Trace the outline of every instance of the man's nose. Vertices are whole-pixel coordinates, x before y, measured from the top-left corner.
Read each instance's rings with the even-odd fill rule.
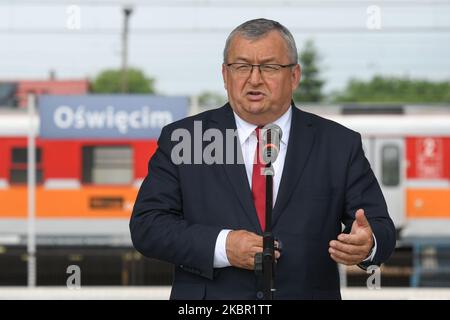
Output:
[[[249,81],[252,85],[258,84],[262,82],[262,77],[261,72],[259,66],[255,65],[257,66],[254,65],[251,71]]]

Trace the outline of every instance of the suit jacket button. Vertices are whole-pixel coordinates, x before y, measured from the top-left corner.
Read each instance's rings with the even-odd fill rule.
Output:
[[[257,299],[263,299],[264,297],[264,293],[262,291],[258,291],[256,294]]]

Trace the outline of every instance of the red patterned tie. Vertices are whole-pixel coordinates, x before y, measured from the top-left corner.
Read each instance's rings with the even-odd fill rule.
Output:
[[[255,130],[257,138],[257,144],[255,154],[255,158],[253,163],[252,184],[252,192],[254,204],[255,206],[260,224],[263,231],[265,230],[265,215],[266,193],[266,180],[264,175],[262,175],[263,169],[265,166],[258,155],[260,144],[260,128],[256,128]]]

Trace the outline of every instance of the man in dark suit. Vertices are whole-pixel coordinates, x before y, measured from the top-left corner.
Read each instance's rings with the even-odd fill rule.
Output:
[[[262,236],[264,225],[262,204],[265,200],[264,185],[255,155],[259,145],[258,127],[273,123],[282,128],[279,156],[274,163],[273,206],[273,233],[283,244],[283,252],[276,251],[275,299],[340,299],[340,293],[337,263],[366,267],[371,264],[379,265],[389,257],[395,246],[395,228],[388,214],[386,204],[377,181],[363,152],[360,135],[336,123],[297,109],[292,102],[292,94],[299,83],[301,74],[294,38],[285,27],[273,20],[257,19],[242,24],[231,33],[226,42],[222,71],[229,102],[223,107],[172,123],[162,130],[157,149],[149,163],[149,172],[140,189],[129,225],[134,247],[145,256],[160,259],[175,264],[175,271],[171,299],[255,299],[257,290],[254,268],[254,256],[263,249]],[[210,153],[216,161],[204,160],[209,143],[224,146],[225,139],[227,146]],[[234,147],[227,148],[231,138]],[[227,134],[230,129],[235,135]],[[180,148],[181,143],[188,148]]]

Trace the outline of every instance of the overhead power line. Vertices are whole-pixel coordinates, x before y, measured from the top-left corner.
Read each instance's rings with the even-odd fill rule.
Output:
[[[377,5],[383,7],[435,6],[450,6],[450,0],[431,0],[427,1],[421,0],[378,0],[375,4],[373,0],[343,0],[339,1],[327,0],[282,0],[278,1],[262,0],[257,0],[253,1],[245,0],[240,1],[234,0],[218,0],[214,1],[208,0],[192,0],[188,1],[178,0],[112,0],[103,0],[99,1],[91,0],[72,0],[68,1],[54,0],[24,0],[22,1],[7,1],[0,4],[0,6],[64,6],[71,5],[94,6],[116,6],[129,5],[147,7],[357,7],[373,5]]]
[[[375,35],[380,33],[387,34],[430,33],[450,33],[450,26],[431,26],[427,27],[423,26],[418,27],[414,26],[402,27],[384,27],[380,29],[374,30],[362,27],[333,27],[291,27],[290,31],[297,33],[353,34],[358,33],[371,34]],[[33,28],[0,28],[0,34],[23,35],[71,35],[107,36],[109,35],[116,36],[121,33],[121,29],[115,28],[84,28],[77,30],[72,30],[61,28]],[[159,27],[155,28],[134,28],[130,30],[133,36],[137,35],[142,36],[160,34],[206,33],[229,33],[231,29],[223,27],[212,28],[208,27],[164,28]]]

